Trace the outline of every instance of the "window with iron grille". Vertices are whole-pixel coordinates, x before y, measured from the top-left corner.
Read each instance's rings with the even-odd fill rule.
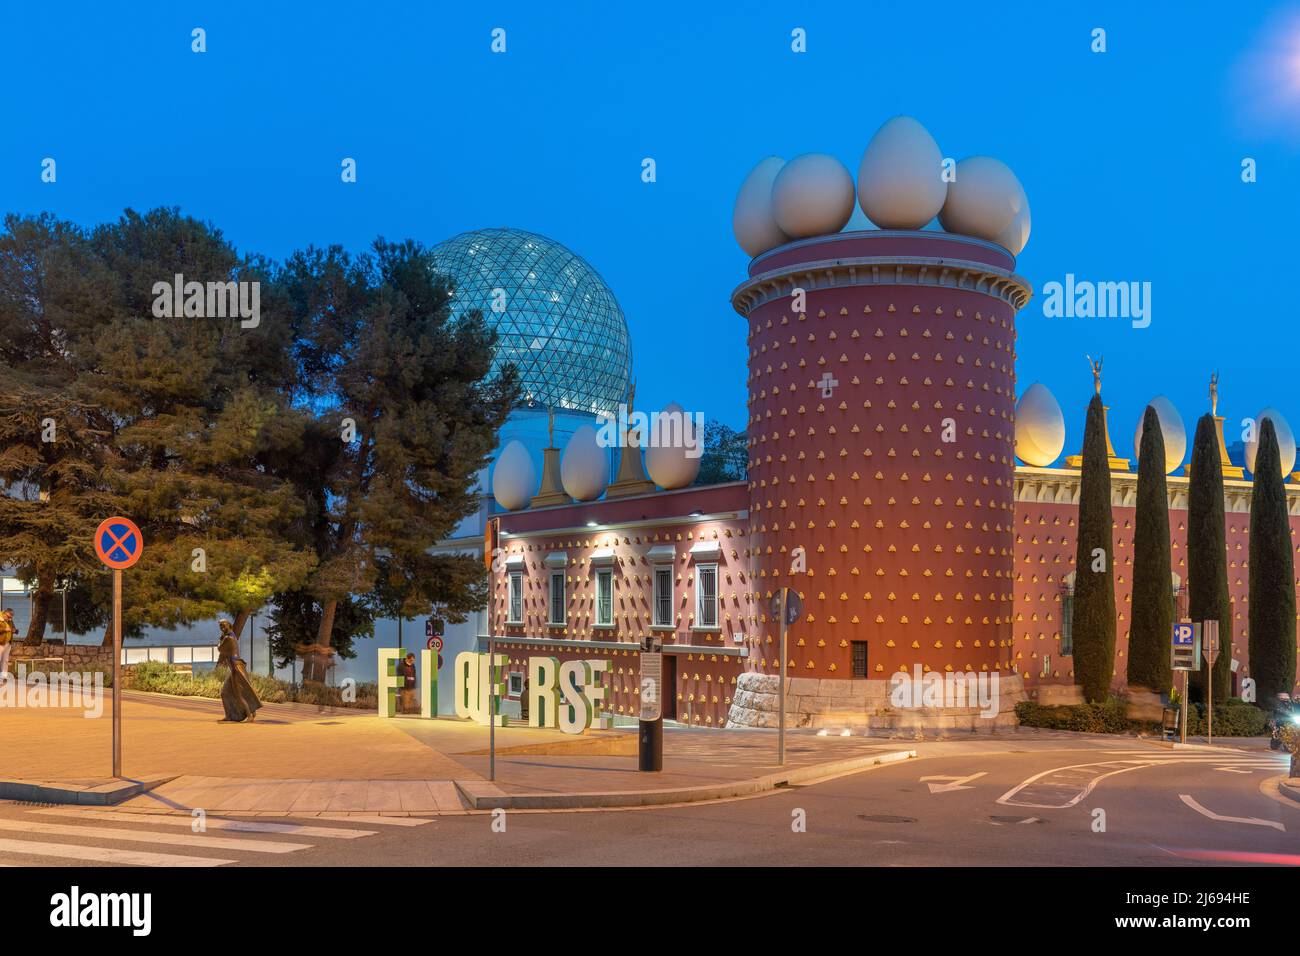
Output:
[[[612,591],[612,569],[597,569],[596,578],[597,593],[596,598],[596,626],[613,626]]]
[[[868,641],[852,641],[851,645],[852,657],[852,678],[863,678],[868,677]]]
[[[563,626],[566,622],[565,593],[565,577],[563,571],[553,571],[550,576],[550,595],[548,623],[557,626]]]
[[[521,572],[514,572],[509,575],[509,602],[507,623],[514,624],[522,624],[522,602],[523,576]]]
[[[665,566],[655,568],[654,575],[654,593],[653,597],[654,615],[653,625],[657,627],[670,627],[674,626],[673,609],[673,568]]]
[[[718,622],[717,565],[697,565],[696,584],[696,617],[695,626],[701,628],[717,628]]]

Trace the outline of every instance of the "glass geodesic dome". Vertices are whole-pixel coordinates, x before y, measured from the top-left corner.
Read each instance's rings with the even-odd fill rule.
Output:
[[[536,406],[587,413],[616,415],[627,394],[631,363],[631,346],[625,319],[612,291],[590,264],[563,246],[543,236],[518,230],[499,228],[467,232],[443,242],[432,250],[437,269],[454,279],[453,309],[457,312],[477,308],[499,333],[496,366],[513,361],[520,370],[524,400]]]

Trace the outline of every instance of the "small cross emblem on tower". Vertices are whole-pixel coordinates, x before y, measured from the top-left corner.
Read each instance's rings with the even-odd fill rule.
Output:
[[[828,398],[832,397],[834,388],[839,384],[838,380],[833,377],[830,372],[825,372],[820,381],[821,393],[823,398]]]

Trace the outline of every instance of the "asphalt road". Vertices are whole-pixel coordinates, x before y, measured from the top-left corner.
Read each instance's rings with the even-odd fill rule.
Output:
[[[1128,866],[1300,864],[1300,805],[1267,793],[1261,784],[1286,772],[1287,760],[1263,750],[1175,751],[1133,740],[1062,740],[1045,741],[955,742],[921,748],[929,756],[772,794],[717,803],[628,811],[521,812],[415,819],[213,818],[200,833],[186,817],[141,817],[118,811],[0,804],[0,865],[15,866],[361,866],[702,865],[994,865],[1003,866],[1072,865]]]

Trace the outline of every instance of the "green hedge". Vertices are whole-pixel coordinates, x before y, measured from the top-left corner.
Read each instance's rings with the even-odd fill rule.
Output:
[[[1022,726],[1090,733],[1129,734],[1162,732],[1158,723],[1129,719],[1127,701],[1113,697],[1104,703],[1050,706],[1031,701],[1016,703],[1015,712]],[[1253,704],[1234,699],[1215,707],[1213,730],[1216,737],[1251,737],[1266,736],[1267,713]],[[1205,710],[1200,704],[1189,707],[1188,732],[1189,736],[1204,736],[1206,732]]]
[[[209,671],[192,674],[176,670],[168,662],[148,661],[131,667],[125,674],[123,686],[131,689],[182,696],[193,696],[217,699],[227,675],[225,667],[216,667]],[[249,678],[259,698],[265,703],[301,702],[325,706],[350,707],[361,709],[377,709],[377,688],[375,684],[357,684],[356,702],[343,702],[340,688],[305,685],[299,686],[264,675],[250,673]]]

